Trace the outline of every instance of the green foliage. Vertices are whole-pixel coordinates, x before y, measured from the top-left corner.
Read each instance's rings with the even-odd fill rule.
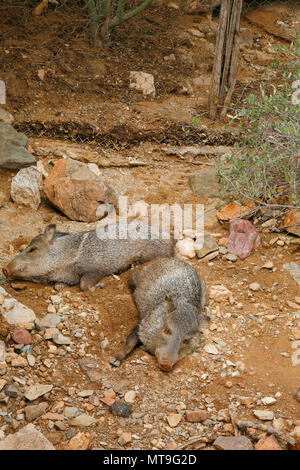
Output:
[[[245,197],[252,199],[258,205],[269,205],[280,208],[295,206],[300,208],[300,81],[300,66],[298,57],[300,57],[300,36],[291,47],[295,60],[290,61],[289,65],[277,64],[276,68],[280,70],[282,84],[267,86],[262,80],[259,96],[251,94],[243,101],[243,106],[238,112],[238,118],[241,127],[245,128],[245,132],[236,147],[236,151],[230,156],[226,156],[216,163],[217,171],[220,180],[232,198],[241,200]]]

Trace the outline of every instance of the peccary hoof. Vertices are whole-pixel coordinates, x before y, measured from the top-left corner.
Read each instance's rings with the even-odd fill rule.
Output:
[[[120,360],[119,360],[116,358],[110,358],[109,361],[110,364],[115,367],[119,367],[121,363]]]

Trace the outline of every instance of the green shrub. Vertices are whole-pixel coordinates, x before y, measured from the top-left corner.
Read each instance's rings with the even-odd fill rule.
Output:
[[[225,157],[216,163],[217,173],[221,182],[232,197],[241,200],[245,197],[254,201],[259,206],[269,206],[280,209],[291,207],[300,207],[300,81],[300,60],[300,36],[291,49],[296,60],[287,65],[277,63],[276,66],[280,71],[283,80],[281,85],[272,85],[272,91],[266,92],[266,86],[264,82],[261,83],[259,97],[251,93],[243,102],[243,107],[237,112],[240,125],[246,129],[236,147],[236,151],[230,156]]]

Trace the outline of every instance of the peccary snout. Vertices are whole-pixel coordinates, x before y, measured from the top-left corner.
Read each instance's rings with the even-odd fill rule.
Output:
[[[146,317],[141,321],[139,331],[141,340],[147,347],[147,349],[155,355],[160,368],[165,371],[170,371],[179,360],[191,353],[197,348],[200,342],[199,331],[201,320],[197,307],[188,303],[185,299],[170,299],[167,297],[162,305],[148,313]],[[157,321],[158,316],[163,323]],[[181,313],[184,312],[184,317]]]
[[[177,312],[172,305],[171,310],[167,315],[164,327],[157,337],[157,344],[154,353],[160,368],[165,371],[170,371],[177,362],[192,351],[190,344],[193,337],[192,332],[188,332],[191,334],[186,334],[185,331],[180,331],[180,325],[176,322],[176,318],[171,318],[177,316]],[[194,331],[194,335],[198,334],[198,330]],[[167,300],[170,304],[172,303]]]
[[[53,224],[48,226],[43,234],[39,235],[32,240],[29,245],[16,256],[3,270],[5,277],[9,279],[17,279],[24,280],[45,275],[45,273],[49,270],[47,260],[49,257],[50,245],[54,238],[56,231],[56,226]]]

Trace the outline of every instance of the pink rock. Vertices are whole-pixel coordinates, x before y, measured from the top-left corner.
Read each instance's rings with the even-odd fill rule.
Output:
[[[242,259],[244,259],[250,255],[253,249],[260,245],[260,238],[257,232],[252,224],[247,220],[239,219],[235,219],[230,221],[230,233],[229,237],[227,241],[227,247],[229,252],[234,254],[238,256]]]
[[[12,338],[14,342],[18,344],[22,344],[27,345],[32,343],[32,338],[30,333],[26,330],[17,330],[12,333]]]

